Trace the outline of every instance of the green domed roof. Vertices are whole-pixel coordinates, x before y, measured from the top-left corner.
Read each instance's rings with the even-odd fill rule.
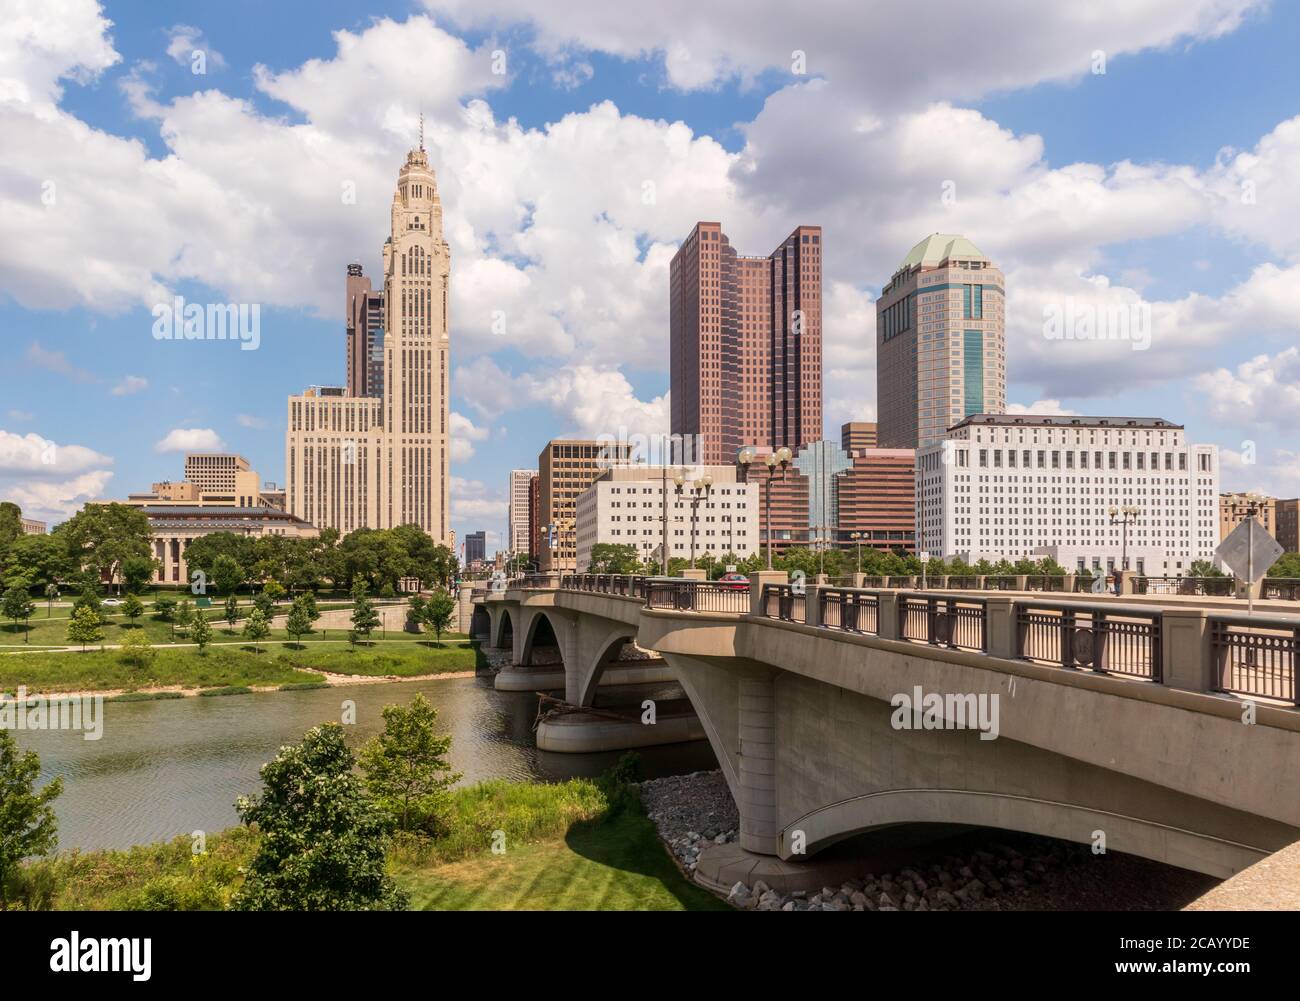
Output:
[[[958,234],[947,234],[935,233],[922,240],[911,249],[899,268],[910,268],[917,265],[936,266],[945,259],[970,259],[989,260],[968,238]]]

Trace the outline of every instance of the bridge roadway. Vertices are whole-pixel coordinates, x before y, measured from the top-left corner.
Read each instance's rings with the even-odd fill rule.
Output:
[[[589,707],[603,672],[629,639],[665,658],[696,710],[740,811],[740,844],[750,855],[799,862],[852,835],[893,824],[935,822],[1024,831],[1107,848],[1226,878],[1300,838],[1300,718],[1294,673],[1300,651],[1300,617],[1261,609],[1252,619],[1222,606],[1117,599],[1109,596],[790,587],[783,573],[760,572],[743,591],[701,581],[608,577],[538,577],[512,582],[505,591],[474,595],[475,624],[492,646],[511,648],[514,664],[529,665],[543,621],[557,641],[564,664],[566,701]],[[899,696],[917,693],[943,697],[943,707],[923,717],[895,708]],[[984,712],[984,733],[975,725],[977,704]]]

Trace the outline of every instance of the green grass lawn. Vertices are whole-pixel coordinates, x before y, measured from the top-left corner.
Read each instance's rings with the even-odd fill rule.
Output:
[[[731,910],[723,901],[685,879],[667,855],[650,822],[639,810],[624,812],[611,819],[577,822],[564,836],[521,845],[498,855],[483,853],[465,860],[412,872],[398,872],[398,883],[410,893],[412,910],[537,910],[630,911]]]
[[[33,618],[26,623],[0,622],[0,648],[17,649],[25,645],[44,646],[72,646],[66,637],[72,609],[55,609],[54,618],[47,618],[42,606]],[[100,609],[105,619],[104,642],[111,645],[121,643],[123,638],[134,631],[142,630],[152,644],[172,643],[174,631],[176,642],[185,642],[184,633],[153,615],[146,604],[146,613],[133,622],[111,607]],[[217,598],[213,608],[202,611],[219,635],[224,635],[229,628],[224,616],[224,602]],[[352,603],[322,602],[317,605],[321,612],[350,608]],[[246,619],[252,610],[252,604],[240,604],[239,619]],[[291,605],[286,603],[275,606],[275,616],[287,615]],[[338,629],[330,631],[338,638],[346,638]],[[236,625],[236,633],[243,627]]]
[[[13,693],[20,684],[32,692],[122,689],[127,690],[179,685],[184,687],[237,686],[265,687],[324,680],[315,670],[370,676],[412,676],[474,670],[480,655],[477,645],[464,640],[444,640],[444,647],[430,645],[431,641],[397,640],[351,647],[343,640],[308,640],[301,646],[280,640],[261,643],[261,654],[242,641],[222,644],[220,634],[203,654],[195,648],[156,647],[151,665],[128,664],[120,651],[40,652],[0,657],[0,690]]]

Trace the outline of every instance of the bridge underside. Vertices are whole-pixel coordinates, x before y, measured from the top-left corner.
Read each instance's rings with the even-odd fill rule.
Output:
[[[695,658],[668,653],[669,662],[695,707],[742,814],[741,844],[749,850],[797,861],[856,834],[897,824],[936,823],[978,826],[1037,834],[1131,854],[1224,878],[1300,837],[1294,827],[1005,737],[983,741],[975,729],[897,729],[898,710],[885,701],[741,658]]]

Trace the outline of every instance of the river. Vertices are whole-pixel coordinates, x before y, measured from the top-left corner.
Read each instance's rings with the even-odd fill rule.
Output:
[[[236,797],[260,791],[259,769],[283,744],[296,742],[309,727],[327,720],[340,720],[344,699],[356,702],[356,723],[348,728],[348,742],[354,749],[382,728],[381,709],[388,704],[407,701],[422,691],[439,710],[439,726],[452,736],[451,762],[467,784],[492,778],[543,781],[598,774],[619,758],[618,752],[585,755],[557,754],[537,750],[532,731],[539,699],[532,693],[497,693],[488,677],[334,687],[325,689],[105,704],[103,738],[88,742],[79,731],[14,732],[20,747],[40,754],[42,783],[57,775],[64,779],[64,792],[55,802],[60,850],[118,848],[204,831],[214,832],[237,824]],[[647,778],[717,767],[707,741],[640,750]],[[675,685],[602,689],[602,706],[682,696]]]

